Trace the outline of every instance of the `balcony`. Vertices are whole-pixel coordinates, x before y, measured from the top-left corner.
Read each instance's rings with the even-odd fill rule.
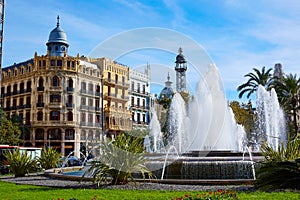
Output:
[[[62,107],[62,106],[61,102],[50,102],[49,106],[51,107],[49,108],[55,108]]]
[[[55,91],[62,90],[62,87],[60,86],[52,86],[51,85],[50,90]]]
[[[44,87],[37,87],[37,91],[44,91]]]
[[[36,102],[36,107],[44,107],[44,103],[42,102],[38,102],[37,104]]]
[[[104,83],[105,85],[109,85],[114,86],[116,83],[114,79],[108,78],[104,78]]]
[[[66,107],[69,108],[74,108],[74,104],[70,103],[66,103]]]
[[[67,87],[67,92],[69,93],[74,92],[74,88],[72,87]]]

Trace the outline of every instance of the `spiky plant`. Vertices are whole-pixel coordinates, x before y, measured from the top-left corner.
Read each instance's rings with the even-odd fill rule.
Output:
[[[273,149],[267,144],[263,144],[261,148],[262,153],[264,157],[264,159],[261,164],[257,171],[257,178],[255,186],[263,190],[270,190],[291,188],[292,189],[300,189],[300,144],[297,136],[292,140],[290,136],[285,147],[283,142],[278,148],[277,151]]]
[[[56,151],[55,149],[51,148],[45,148],[45,146],[42,150],[41,155],[37,160],[40,164],[42,168],[47,169],[56,168],[58,165],[60,161],[61,154]]]
[[[145,160],[143,152],[144,150],[143,143],[142,139],[123,134],[116,137],[115,141],[109,141],[105,142],[101,145],[100,150],[102,153],[99,160],[93,161],[90,168],[86,172],[83,177],[90,173],[94,181],[99,185],[105,181],[111,180],[111,184],[117,185],[118,184],[125,184],[132,181],[135,182],[133,175],[135,173],[141,173],[145,180],[147,174],[150,179],[152,177],[152,173],[145,165],[146,160]]]
[[[16,149],[16,150],[12,152],[10,151],[6,151],[5,154],[6,160],[7,158],[8,166],[9,170],[13,173],[15,177],[23,177],[27,174],[38,171],[37,170],[37,164],[36,160],[32,160],[30,155],[28,155],[26,151],[22,153],[20,153],[19,149]]]

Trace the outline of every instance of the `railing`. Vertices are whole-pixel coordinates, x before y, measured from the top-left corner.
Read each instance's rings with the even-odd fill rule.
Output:
[[[67,87],[67,92],[73,92],[74,90],[74,88],[72,87]]]
[[[73,108],[74,106],[74,104],[70,103],[66,103],[66,107],[69,108]]]
[[[36,102],[36,107],[44,107],[44,103],[42,102],[38,102],[37,104]]]
[[[37,91],[44,91],[44,87],[37,87]]]

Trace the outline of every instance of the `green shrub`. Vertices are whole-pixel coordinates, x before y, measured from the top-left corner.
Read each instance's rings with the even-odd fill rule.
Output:
[[[127,184],[130,180],[134,182],[133,173],[141,173],[145,180],[147,174],[150,179],[152,177],[152,173],[145,165],[146,160],[145,160],[143,152],[144,152],[143,139],[141,138],[133,137],[129,135],[121,134],[113,141],[108,141],[103,143],[100,147],[101,154],[100,159],[92,162],[91,166],[83,176],[90,174],[92,175],[94,182],[98,182],[98,186],[103,181],[107,182],[108,178],[111,178],[111,183],[116,185],[117,184]]]
[[[32,172],[36,172],[37,170],[37,162],[34,160],[32,160],[30,155],[27,155],[27,152],[20,153],[19,149],[16,149],[16,150],[12,152],[10,151],[6,151],[5,153],[5,157],[6,157],[8,162],[8,166],[9,170],[13,173],[15,177],[23,177],[27,174],[28,174]]]
[[[287,188],[294,189],[300,189],[300,147],[298,137],[297,135],[294,140],[288,139],[286,146],[285,147],[283,142],[279,147],[277,151],[273,149],[267,144],[263,144],[261,148],[262,153],[264,157],[264,159],[261,164],[257,171],[257,179],[255,183],[256,187],[264,190],[287,189]]]
[[[59,166],[58,165],[60,161],[61,154],[56,151],[55,149],[51,148],[45,148],[45,146],[42,150],[41,155],[37,160],[40,164],[42,168],[47,169],[55,168]]]

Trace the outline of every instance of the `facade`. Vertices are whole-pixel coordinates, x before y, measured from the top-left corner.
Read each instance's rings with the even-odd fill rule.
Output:
[[[151,80],[150,71],[150,65],[147,65],[147,68],[146,68],[144,73],[134,70],[131,69],[129,73],[129,81],[130,85],[129,90],[129,108],[131,112],[131,116],[133,125],[133,128],[138,129],[147,129],[149,125],[150,121],[150,113],[149,115],[150,107],[150,78]]]
[[[50,146],[55,148],[65,156],[72,152],[79,157],[80,148],[90,149],[97,143],[103,139],[101,120],[102,97],[101,72],[100,68],[95,64],[89,62],[77,55],[76,57],[68,56],[67,51],[69,46],[65,32],[60,28],[59,17],[57,23],[57,27],[50,32],[49,39],[47,43],[47,54],[39,56],[35,53],[34,58],[2,69],[1,104],[8,117],[10,117],[15,114],[20,116],[24,121],[24,125],[30,129],[30,135],[25,135],[26,144],[38,147]]]
[[[128,109],[128,104],[129,96],[128,98],[129,78],[129,67],[126,66],[111,60],[107,58],[99,58],[92,61],[95,63],[102,69],[103,81],[103,102],[104,110],[103,108],[104,118],[104,128],[107,136],[112,137],[124,131],[132,130],[132,124],[130,111]]]
[[[179,92],[187,92],[186,87],[186,77],[187,63],[185,59],[183,54],[182,53],[182,48],[180,47],[178,51],[179,53],[176,58],[175,64],[176,63],[175,67],[176,75],[176,91]]]

